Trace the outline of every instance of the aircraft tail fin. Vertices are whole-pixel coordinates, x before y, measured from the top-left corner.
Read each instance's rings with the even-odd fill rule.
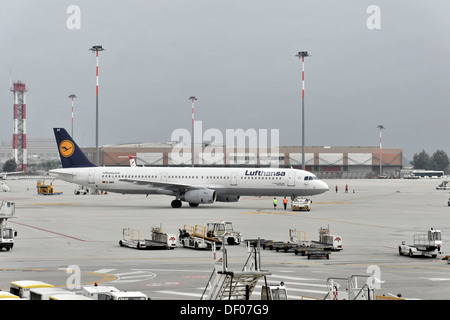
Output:
[[[81,150],[72,138],[67,132],[64,128],[53,128],[59,153],[61,161],[63,168],[89,167],[95,167]]]

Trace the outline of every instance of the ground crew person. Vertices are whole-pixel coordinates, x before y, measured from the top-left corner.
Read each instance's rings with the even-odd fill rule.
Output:
[[[286,211],[288,201],[286,197],[285,196],[283,200],[284,208]]]
[[[276,210],[277,204],[277,200],[275,197],[273,201],[274,209],[275,210]]]

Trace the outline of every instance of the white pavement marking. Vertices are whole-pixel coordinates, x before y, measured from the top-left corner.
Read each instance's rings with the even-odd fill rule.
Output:
[[[191,293],[183,292],[173,291],[165,290],[163,291],[156,291],[156,292],[165,294],[174,295],[180,295],[194,297],[201,298],[202,295],[200,294]]]

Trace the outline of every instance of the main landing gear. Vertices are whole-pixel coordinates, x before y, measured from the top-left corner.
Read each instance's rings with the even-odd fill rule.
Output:
[[[182,205],[182,201],[177,199],[175,201],[174,199],[171,203],[172,208],[180,208]],[[192,207],[198,207],[199,205],[199,203],[191,203],[190,201],[189,206]]]
[[[172,208],[180,208],[182,205],[182,201],[177,199],[175,201],[174,199],[171,203]]]

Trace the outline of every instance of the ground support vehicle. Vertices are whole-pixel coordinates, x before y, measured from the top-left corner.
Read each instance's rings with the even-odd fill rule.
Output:
[[[272,250],[276,248],[277,247],[281,247],[284,242],[283,241],[265,240],[265,241],[261,243],[262,248],[264,249],[268,248],[266,249]]]
[[[377,296],[375,294],[375,290],[376,284],[378,280],[372,275],[353,275],[349,277],[331,277],[327,279],[327,293],[323,299],[324,300],[375,300]]]
[[[291,210],[294,211],[310,211],[312,202],[311,199],[307,198],[306,198],[296,197],[298,198],[294,198],[291,202]]]
[[[82,295],[74,294],[66,294],[62,293],[64,294],[58,294],[50,295],[48,299],[53,301],[56,300],[95,300],[93,299]]]
[[[207,223],[207,233],[208,237],[212,237],[222,239],[225,244],[232,245],[238,245],[243,241],[243,237],[240,232],[234,231],[233,227],[232,222],[225,222],[221,221],[217,223]]]
[[[53,183],[51,183],[48,185],[45,184],[45,180],[39,180],[36,185],[37,191],[38,194],[47,195],[59,195],[63,193],[63,192],[58,191],[54,191],[54,187]]]
[[[15,218],[15,202],[3,201],[0,204],[0,251],[4,248],[8,251],[12,249],[14,245],[14,239],[17,235],[17,231],[13,230],[7,223],[9,218]]]
[[[441,235],[441,230],[435,230],[432,228],[425,234],[415,234],[413,237],[413,245],[407,245],[404,240],[398,248],[399,255],[407,255],[411,257],[416,256],[428,256],[433,258],[437,257],[437,253],[441,253],[442,240]]]
[[[174,249],[177,245],[176,240],[176,236],[174,235],[163,233],[161,228],[152,228],[152,233],[151,239],[145,239],[142,235],[141,231],[133,229],[127,228],[123,228],[123,239],[119,241],[119,245],[139,249]]]
[[[10,283],[10,289],[9,291],[13,294],[18,296],[21,298],[25,299],[29,299],[30,297],[30,291],[31,289],[40,288],[52,288],[55,286],[54,285],[40,281],[34,280],[17,280],[19,281],[14,281]]]
[[[267,240],[258,238],[259,239],[245,239],[244,241],[246,245],[246,246],[257,247],[258,247],[258,245],[262,246],[263,244],[263,243]]]
[[[305,231],[299,231],[290,229],[290,238],[295,240],[297,244],[293,249],[295,254],[297,255],[301,254],[303,256],[307,255],[308,258],[315,257],[325,257],[329,260],[329,254],[333,251],[339,251],[343,249],[342,244],[342,239],[340,236],[330,235],[330,229],[319,228],[319,241],[311,241]]]
[[[261,300],[288,300],[287,290],[285,286],[284,287],[284,282],[280,282],[279,284],[271,284],[263,285],[261,289]]]
[[[147,295],[141,292],[135,291],[116,291],[114,292],[110,292],[106,294],[105,299],[106,300],[150,300]]]
[[[85,186],[81,186],[81,185],[77,187],[78,188],[74,190],[74,194],[77,195],[86,195],[88,194],[88,190]]]
[[[273,248],[277,251],[275,252],[283,251],[287,253],[288,252],[294,250],[298,247],[298,243],[292,242],[274,242],[273,244]]]
[[[92,298],[94,300],[106,300],[106,295],[111,292],[116,292],[121,291],[115,287],[111,286],[103,286],[93,285],[95,286],[90,286],[82,287],[82,292],[81,294],[86,297]]]
[[[0,301],[7,300],[20,299],[20,297],[9,292],[5,291],[0,291]]]
[[[216,250],[220,250],[222,246],[222,242],[219,238],[212,236],[208,236],[206,231],[206,227],[198,225],[192,226],[184,225],[184,228],[179,230],[179,240],[183,247],[187,248]]]
[[[306,248],[297,249],[296,248],[295,253],[297,256],[300,252],[302,256],[306,256],[309,258],[307,259],[316,258],[324,258],[329,259],[329,257],[332,251],[326,248],[304,247]]]
[[[272,274],[269,272],[261,269],[261,265],[260,246],[257,245],[250,249],[247,259],[243,267],[236,270],[234,270],[228,266],[227,250],[226,246],[222,251],[222,257],[217,260],[214,265],[214,269],[210,277],[201,297],[201,300],[250,300],[253,293],[259,282],[264,279],[264,283],[267,285],[267,276]],[[275,294],[272,298],[279,298]]]
[[[30,293],[29,300],[50,300],[50,296],[56,295],[59,294],[70,294],[75,295],[75,292],[69,291],[62,288],[52,287],[41,287],[39,288],[32,288],[30,289]]]
[[[337,235],[334,235],[330,234],[330,229],[328,228],[320,228],[319,231],[319,240],[318,242],[314,241],[311,241],[311,245],[318,247],[321,247],[328,248],[333,251],[338,251],[343,250],[342,237]]]

